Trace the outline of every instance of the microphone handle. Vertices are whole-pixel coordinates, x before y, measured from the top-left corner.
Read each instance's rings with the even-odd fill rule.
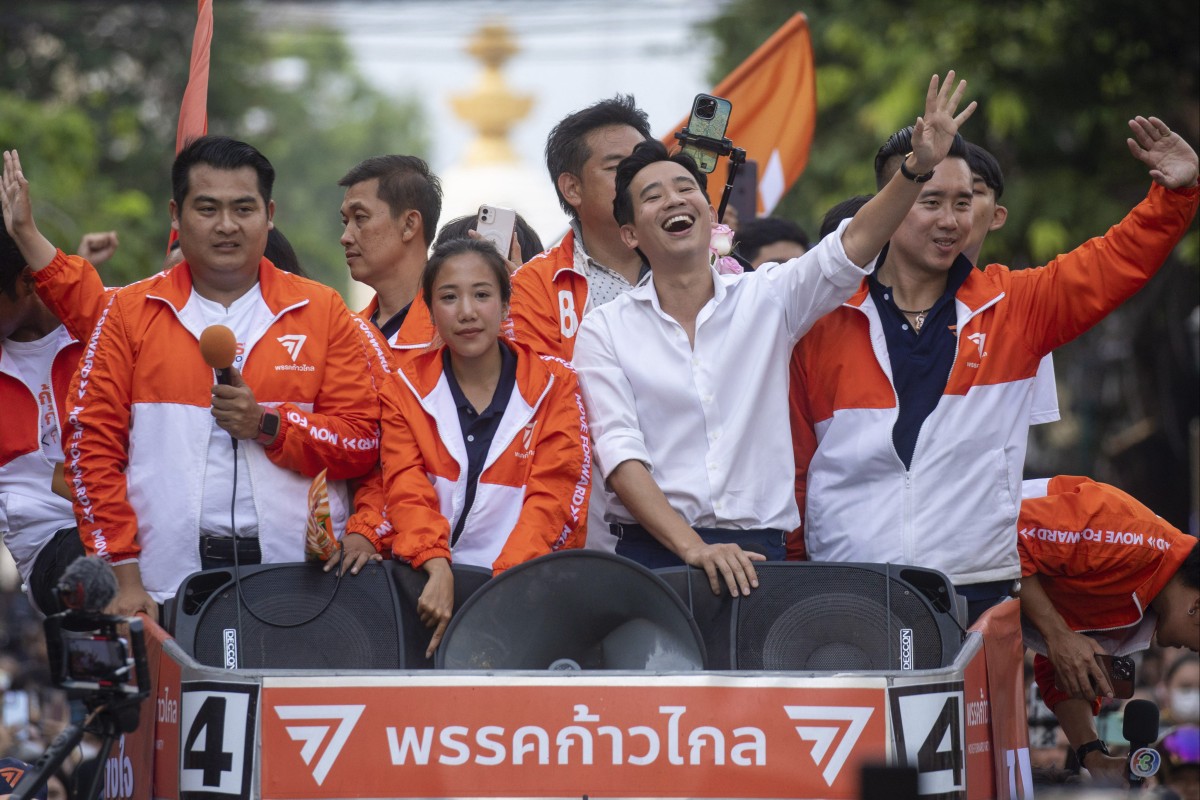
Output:
[[[1131,741],[1129,745],[1129,753],[1127,757],[1127,776],[1129,783],[1131,789],[1138,789],[1142,788],[1146,779],[1135,774],[1132,768],[1134,756],[1141,749],[1149,746],[1149,743],[1136,742]]]
[[[225,368],[215,369],[218,385],[231,385],[231,375],[230,368]]]
[[[84,734],[83,725],[72,724],[63,730],[53,741],[44,753],[38,759],[31,770],[24,775],[11,796],[11,800],[25,800],[34,796],[46,785],[48,779],[79,744]]]

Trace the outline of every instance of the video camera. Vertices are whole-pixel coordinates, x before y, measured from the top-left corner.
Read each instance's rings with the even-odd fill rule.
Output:
[[[150,678],[146,658],[143,624],[140,618],[127,618],[73,611],[67,611],[47,618],[44,623],[51,674],[55,685],[65,690],[72,699],[84,699],[88,706],[112,705],[124,701],[138,702],[150,694]],[[127,625],[128,637],[121,635],[119,625]]]

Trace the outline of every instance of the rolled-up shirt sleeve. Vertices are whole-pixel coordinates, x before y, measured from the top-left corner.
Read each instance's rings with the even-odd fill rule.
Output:
[[[622,463],[629,460],[641,461],[653,473],[653,465],[640,427],[632,388],[618,359],[614,339],[605,319],[593,314],[585,317],[577,334],[573,362],[579,378],[593,440],[593,455],[604,481]]]

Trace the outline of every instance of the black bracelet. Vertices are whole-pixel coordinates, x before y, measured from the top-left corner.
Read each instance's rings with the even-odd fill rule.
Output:
[[[929,181],[934,175],[935,171],[931,169],[928,173],[916,174],[910,171],[906,165],[907,158],[914,154],[910,151],[901,161],[899,170],[901,175],[906,179],[915,183],[924,183]]]
[[[1085,768],[1085,759],[1088,754],[1095,751],[1100,751],[1107,756],[1111,754],[1106,744],[1103,740],[1097,739],[1080,746],[1076,751],[1076,757],[1080,767]]]

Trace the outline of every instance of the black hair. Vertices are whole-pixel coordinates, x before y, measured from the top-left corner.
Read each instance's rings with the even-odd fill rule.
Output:
[[[820,226],[819,239],[823,239],[827,236],[836,231],[843,220],[853,217],[875,195],[871,194],[853,196],[836,204],[827,211]]]
[[[736,234],[736,240],[739,253],[750,262],[754,261],[763,247],[780,241],[793,242],[802,246],[807,250],[810,246],[809,237],[799,225],[789,220],[777,217],[759,217],[740,224]]]
[[[971,171],[974,175],[978,175],[993,192],[997,201],[1001,198],[1004,188],[1004,177],[999,163],[991,153],[977,144],[966,142],[966,160]]]
[[[633,95],[619,95],[603,100],[565,117],[550,131],[545,148],[546,164],[561,206],[568,215],[575,218],[576,212],[558,189],[558,177],[564,173],[579,175],[591,154],[586,142],[587,135],[596,129],[612,126],[628,126],[633,128],[645,139],[649,140],[651,136],[648,115],[636,107]]]
[[[304,277],[309,277],[299,262],[297,254],[288,240],[277,227],[272,227],[268,232],[267,241],[264,256],[278,268],[284,271]]]
[[[681,152],[671,155],[662,142],[655,140],[647,140],[638,144],[630,155],[621,161],[617,168],[615,185],[614,216],[619,226],[633,222],[633,203],[630,191],[630,185],[637,173],[651,164],[662,161],[669,161],[680,165],[693,177],[707,201],[708,197],[706,187],[707,179],[690,156]]]
[[[411,155],[383,155],[366,159],[354,167],[337,182],[339,186],[348,187],[373,179],[379,180],[377,197],[388,204],[393,219],[398,218],[405,210],[416,210],[422,217],[424,241],[427,245],[434,241],[442,206],[442,188],[439,180],[422,158]]]
[[[899,168],[901,161],[912,149],[913,126],[909,126],[893,133],[880,148],[875,158],[874,165],[877,189],[881,189],[893,176]],[[966,140],[960,134],[956,133],[947,156],[967,160]]]
[[[0,292],[11,298],[16,298],[16,286],[21,274],[27,266],[27,262],[4,225],[0,224]]]
[[[521,263],[525,263],[543,251],[544,247],[537,233],[520,214],[516,214],[514,229],[521,252]],[[467,238],[467,231],[476,230],[478,216],[468,215],[449,221],[442,227],[433,243],[434,248],[454,238]],[[503,254],[507,259],[507,251]]]
[[[259,192],[265,206],[270,203],[276,171],[265,156],[250,144],[222,136],[203,136],[189,141],[176,157],[171,170],[172,182],[172,196],[177,208],[181,209],[190,187],[190,170],[197,165],[207,165],[216,169],[229,170],[251,167],[256,171]]]
[[[474,253],[480,256],[491,270],[498,283],[501,301],[506,305],[510,302],[512,291],[511,279],[504,259],[494,247],[487,241],[465,238],[452,238],[435,247],[422,272],[421,281],[422,296],[427,306],[432,307],[435,281],[440,270],[446,261],[453,257],[470,253]]]
[[[1194,589],[1200,589],[1200,540],[1194,543],[1190,552],[1181,565],[1178,571],[1185,586]]]

